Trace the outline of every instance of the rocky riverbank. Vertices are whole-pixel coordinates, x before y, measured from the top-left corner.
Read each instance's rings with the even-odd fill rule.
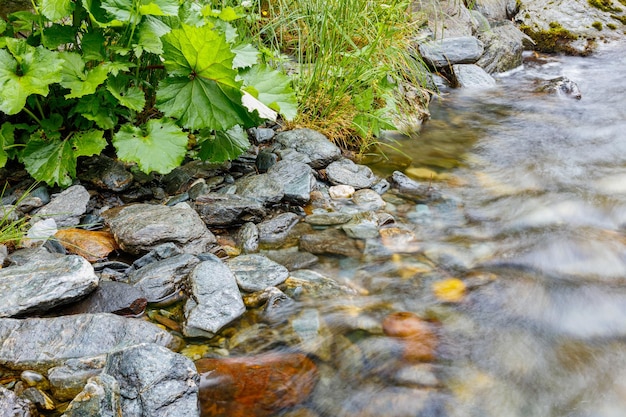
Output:
[[[283,132],[268,127],[251,130],[252,149],[233,163],[215,165],[192,161],[164,176],[146,176],[103,155],[82,161],[78,181],[65,191],[39,186],[20,198],[31,183],[19,172],[4,171],[12,186],[3,197],[4,213],[29,217],[32,225],[24,248],[4,252],[0,288],[4,301],[0,307],[0,413],[11,409],[14,415],[82,415],[209,416],[270,416],[280,412],[292,416],[315,416],[325,397],[336,397],[341,409],[327,410],[329,415],[356,415],[362,397],[374,392],[336,392],[324,383],[324,376],[338,371],[350,379],[384,378],[400,386],[377,394],[366,415],[382,415],[390,402],[415,414],[418,402],[426,410],[438,410],[442,395],[437,374],[438,337],[436,324],[410,313],[398,312],[381,317],[350,312],[323,317],[306,303],[315,298],[340,301],[368,290],[310,270],[325,255],[347,262],[378,259],[389,263],[399,254],[416,253],[410,272],[462,268],[464,257],[438,256],[435,250],[424,257],[413,229],[397,221],[394,214],[402,212],[419,223],[433,209],[453,211],[460,203],[449,199],[433,183],[435,173],[395,172],[388,178],[379,178],[367,167],[342,156],[341,150],[322,135],[306,128]],[[491,74],[520,66],[522,50],[528,39],[511,20],[527,6],[480,2],[472,12],[458,4],[449,10],[450,23],[415,41],[423,59],[459,87],[492,87],[497,83]],[[439,290],[441,298],[453,303],[466,290],[464,282],[450,280]],[[346,337],[328,338],[329,327],[372,335],[355,341]],[[370,360],[355,364],[346,352],[357,352]],[[480,286],[488,277],[477,276],[468,281]]]

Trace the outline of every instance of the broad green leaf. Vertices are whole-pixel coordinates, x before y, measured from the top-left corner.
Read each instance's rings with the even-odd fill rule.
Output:
[[[235,126],[227,131],[218,131],[213,138],[208,138],[203,141],[198,156],[203,160],[207,160],[213,162],[222,162],[235,159],[248,149],[250,145],[247,135],[243,129],[239,126]]]
[[[194,27],[184,25],[179,29],[174,29],[163,37],[164,46],[165,66],[172,76],[161,81],[157,95],[157,107],[166,115],[178,119],[184,127],[192,129],[207,128],[221,130],[226,130],[238,124],[248,126],[255,122],[241,102],[240,83],[235,79],[237,74],[232,65],[234,56],[223,35],[207,27]]]
[[[280,113],[287,120],[292,120],[297,114],[297,100],[294,92],[291,86],[291,81],[289,77],[278,71],[274,70],[262,65],[256,65],[251,68],[241,72],[240,75],[244,81],[244,89],[254,95],[260,101],[272,109]]]
[[[176,167],[180,165],[186,152],[188,137],[173,121],[167,119],[153,120],[148,121],[144,129],[128,124],[123,125],[113,138],[113,143],[121,160],[129,162],[136,162],[141,171],[148,173],[155,171],[162,174],[166,174]]]
[[[105,130],[112,129],[117,125],[117,116],[111,110],[100,96],[98,93],[93,95],[90,95],[80,98],[72,110],[70,115],[79,114],[87,120],[95,122],[98,127]]]
[[[226,7],[220,10],[214,10],[211,5],[205,5],[202,10],[202,15],[206,17],[216,17],[226,22],[233,21],[242,17],[243,16],[239,15],[233,7]]]
[[[117,76],[121,72],[127,72],[136,65],[129,62],[117,61],[107,61],[102,64],[107,70],[111,75]]]
[[[235,55],[233,62],[233,68],[243,68],[250,67],[254,65],[258,62],[259,51],[255,47],[250,44],[243,44],[232,47],[232,51]]]
[[[64,88],[70,89],[70,93],[65,95],[65,98],[78,98],[87,95],[92,94],[96,91],[97,87],[104,83],[108,74],[108,70],[106,66],[100,65],[85,71],[85,63],[79,54],[70,52],[61,52],[64,59],[62,74],[62,79],[60,83]]]
[[[105,43],[105,37],[103,33],[99,30],[93,30],[84,34],[81,40],[80,45],[83,60],[86,61],[94,60],[101,61],[105,59],[105,51],[104,47]]]
[[[135,53],[137,54],[138,49],[159,55],[163,53],[163,44],[160,38],[171,30],[171,28],[161,21],[151,16],[146,16],[138,27],[138,43],[135,49]]]
[[[9,19],[12,24],[14,32],[25,32],[32,31],[33,27],[33,24],[39,21],[40,17],[36,14],[30,11],[19,11],[13,13],[9,15]]]
[[[47,50],[40,46],[36,48],[26,44],[26,40],[7,39],[7,47],[11,52],[4,50],[0,50],[0,111],[10,115],[15,114],[22,110],[25,106],[27,97],[32,94],[47,96],[50,84],[60,81],[61,77],[60,72],[63,61],[58,57],[58,53]]]
[[[57,184],[63,187],[69,186],[76,173],[76,159],[73,154],[72,148],[70,142],[60,140],[46,141],[33,134],[22,152],[22,161],[26,169],[32,177],[38,181],[44,181],[50,186]]]
[[[178,14],[179,3],[178,0],[143,0],[141,5],[139,6],[139,10],[142,15],[169,16],[177,16]]]
[[[0,167],[4,167],[8,159],[8,156],[6,148],[14,144],[14,136],[15,126],[8,122],[4,122],[0,128]]]
[[[107,90],[118,100],[120,104],[135,111],[142,111],[146,103],[144,92],[136,86],[127,87],[127,82],[124,77],[110,77],[107,83]]]
[[[141,17],[138,12],[134,7],[133,0],[102,0],[101,5],[102,9],[106,10],[108,13],[121,22],[130,23],[138,23]]]
[[[95,130],[91,130],[78,132],[73,135],[70,141],[73,150],[74,158],[77,158],[81,156],[91,156],[95,154],[99,154],[107,145],[107,143],[103,136],[104,132],[99,130]]]
[[[88,13],[92,21],[96,23],[100,27],[120,27],[124,25],[120,20],[111,19],[105,10],[102,6],[101,0],[82,0],[84,7]]]
[[[4,33],[4,32],[6,29],[7,25],[5,20],[1,18],[0,19],[0,34]]]
[[[49,49],[57,49],[61,45],[75,42],[75,29],[71,26],[67,25],[53,24],[52,26],[44,28],[43,33],[42,40],[45,47]]]
[[[51,21],[57,21],[69,16],[74,9],[74,2],[71,0],[38,0],[39,10],[45,17]]]

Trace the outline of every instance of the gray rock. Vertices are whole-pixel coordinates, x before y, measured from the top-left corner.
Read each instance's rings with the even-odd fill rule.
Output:
[[[286,288],[284,292],[295,298],[299,296],[304,296],[314,298],[327,298],[341,296],[352,295],[356,294],[356,290],[342,285],[333,279],[325,276],[315,271],[304,269],[292,272],[290,277],[285,284]]]
[[[139,269],[151,263],[166,259],[183,253],[181,249],[172,242],[168,242],[163,244],[162,244],[155,247],[149,252],[133,262],[132,267],[136,269]]]
[[[197,254],[208,251],[216,242],[215,236],[209,231],[198,214],[186,203],[181,204],[171,207],[161,205],[141,204],[126,206],[116,213],[104,212],[105,220],[119,245],[124,250],[133,254],[150,251],[154,247],[167,242],[173,242],[186,253]]]
[[[29,369],[37,371],[44,371],[54,366],[60,365],[69,359],[91,357],[110,352],[117,348],[147,342],[155,343],[172,348],[176,347],[179,341],[168,332],[151,323],[142,320],[126,318],[107,313],[98,314],[82,314],[52,318],[0,319],[0,364],[10,369]]]
[[[79,174],[79,178],[92,184],[99,188],[116,192],[120,192],[129,188],[133,181],[133,175],[128,171],[122,163],[112,159],[103,155],[97,155],[87,159],[83,162],[81,167],[83,172]]]
[[[276,149],[275,152],[281,159],[286,161],[303,163],[309,165],[311,164],[311,158],[307,155],[303,153],[290,148],[284,149]]]
[[[419,51],[425,61],[432,66],[437,68],[448,67],[455,64],[468,64],[475,63],[481,56],[484,50],[484,46],[480,40],[471,36],[464,36],[460,37],[454,37],[433,41],[423,43],[419,45]]]
[[[279,202],[284,197],[284,188],[282,183],[274,177],[267,174],[260,174],[242,178],[236,182],[237,189],[236,194],[246,198],[255,200],[264,205],[267,205]]]
[[[260,243],[275,243],[282,242],[287,238],[290,231],[299,221],[300,217],[294,213],[286,212],[275,216],[258,224],[259,238]]]
[[[180,289],[182,284],[187,276],[200,261],[197,257],[187,254],[181,254],[164,260],[152,263],[138,270],[134,271],[129,274],[130,283],[143,294],[149,302],[155,302],[174,293]]]
[[[495,79],[479,66],[474,64],[459,64],[457,65],[453,65],[452,68],[458,87],[465,88],[488,88],[495,87],[496,83]]]
[[[381,180],[377,182],[371,186],[371,189],[376,192],[380,195],[382,195],[387,192],[390,188],[391,186],[389,182],[385,179],[381,179]]]
[[[560,76],[549,80],[541,80],[536,82],[541,85],[535,90],[539,92],[544,92],[554,94],[564,97],[579,99],[582,99],[582,94],[577,84],[571,80],[564,76]]]
[[[248,131],[253,135],[254,135],[255,139],[258,143],[261,143],[266,142],[270,140],[275,136],[275,132],[273,129],[269,128],[260,128],[256,127],[258,128],[252,128]]]
[[[100,375],[105,364],[106,359],[106,355],[100,355],[95,357],[74,359],[67,360],[63,365],[53,367],[48,370],[48,377],[53,395],[57,400],[64,401],[70,400],[77,396],[83,389],[88,380],[93,377]]]
[[[320,213],[314,213],[305,217],[305,222],[315,226],[329,226],[342,224],[346,223],[352,219],[353,215],[348,213],[338,212],[324,212]]]
[[[34,248],[30,248],[20,249],[8,255],[7,262],[12,266],[22,266],[32,262],[46,262],[53,261],[64,256],[60,254],[50,252],[44,247],[38,247]]]
[[[371,169],[364,165],[355,164],[354,162],[348,159],[341,159],[341,160],[333,162],[327,166],[326,171],[328,179],[332,184],[339,185],[339,184],[352,186],[356,189],[368,188],[374,184],[378,179],[373,173]]]
[[[279,133],[275,138],[275,142],[285,148],[290,148],[295,150],[308,156],[311,161],[309,165],[316,169],[323,168],[333,161],[341,157],[341,150],[325,136],[319,132],[309,129],[295,129],[288,131]]]
[[[120,386],[115,378],[107,374],[103,374],[90,378],[81,391],[71,402],[62,417],[91,417],[95,416],[102,417],[117,417],[124,415],[121,405]]]
[[[355,192],[352,198],[353,202],[357,205],[359,209],[371,211],[376,211],[384,209],[386,205],[386,203],[382,198],[376,191],[369,189],[362,189]]]
[[[0,386],[0,417],[35,417],[39,415],[34,404],[27,400],[19,397],[12,391]]]
[[[271,324],[279,324],[287,321],[289,317],[295,314],[297,310],[297,306],[296,302],[277,288],[270,288],[269,298],[266,303],[263,312],[263,318]]]
[[[144,293],[140,290],[124,282],[108,281],[102,281],[96,289],[83,299],[77,302],[68,305],[61,310],[57,310],[58,314],[62,315],[86,313],[115,313],[128,309],[130,315],[141,314],[145,308],[146,301]],[[132,306],[138,310],[136,312],[128,308]]]
[[[86,211],[90,196],[87,190],[81,185],[75,185],[68,188],[59,194],[53,197],[51,201],[37,212],[37,217],[41,219],[51,218],[55,220],[57,227],[63,227],[74,226],[80,224],[80,218]]]
[[[247,222],[238,230],[237,238],[242,249],[243,253],[254,253],[258,251],[259,247],[259,229],[255,224],[251,222]]]
[[[0,223],[4,224],[5,223],[17,222],[19,220],[20,216],[16,208],[16,206],[12,205],[2,205],[0,208]]]
[[[362,254],[362,250],[355,241],[349,238],[341,231],[334,229],[328,229],[319,233],[303,235],[300,239],[300,248],[314,254],[334,254],[359,258]]]
[[[109,354],[103,372],[115,378],[119,384],[122,414],[126,417],[196,417],[200,415],[198,400],[198,394],[200,378],[192,361],[182,355],[173,352],[159,345],[147,343],[120,349]]]
[[[189,276],[189,288],[192,295],[185,305],[185,323],[182,332],[189,337],[212,337],[222,328],[238,318],[246,311],[234,274],[220,259],[213,255],[207,255],[205,260],[196,266]]]
[[[309,165],[301,162],[286,160],[281,160],[269,169],[268,173],[278,181],[282,183],[284,187],[284,199],[297,204],[303,204],[309,201],[311,192],[314,188],[316,181],[313,171]]]
[[[200,196],[196,201],[194,207],[204,222],[209,226],[232,226],[248,222],[257,222],[262,220],[265,215],[265,210],[263,204],[255,200],[242,197],[238,195],[210,193]]]
[[[349,223],[348,223],[341,226],[342,230],[346,233],[346,235],[352,238],[361,239],[375,238],[379,236],[378,225],[378,218],[374,213],[366,212],[355,216]]]
[[[227,265],[236,277],[236,281],[240,288],[245,291],[251,292],[264,290],[269,287],[273,287],[279,285],[285,281],[289,274],[287,269],[283,266],[262,255],[254,254],[249,255],[242,255],[227,261]]]
[[[0,292],[3,296],[3,301],[0,307],[0,317],[10,317],[35,312],[45,312],[56,306],[69,303],[93,291],[97,286],[99,281],[90,263],[80,256],[71,255],[44,261],[34,261],[21,266],[14,266],[0,270]]]
[[[425,203],[441,199],[441,193],[435,188],[429,185],[420,183],[410,178],[404,174],[398,171],[394,171],[391,178],[392,186],[398,190],[403,195],[419,203]]]
[[[44,205],[50,203],[50,196],[48,190],[46,186],[41,186],[34,189],[28,193],[28,195],[16,202],[16,207],[23,213],[27,213],[36,208],[42,207]]]
[[[510,3],[510,0],[476,0],[474,4],[475,9],[491,21],[505,21],[510,18],[507,14],[508,3]]]
[[[480,34],[479,38],[487,45],[483,54],[476,64],[489,73],[495,73],[507,71],[522,65],[523,40],[529,38],[525,34],[518,29],[511,21],[504,21],[490,30]]]
[[[274,153],[265,151],[260,151],[257,156],[255,161],[255,165],[259,173],[266,173],[270,168],[276,164],[278,160],[278,156]]]
[[[39,410],[48,411],[54,410],[55,406],[54,402],[47,393],[37,388],[33,387],[28,387],[22,392],[20,396],[28,400],[36,406]]]
[[[309,267],[314,265],[319,261],[318,257],[310,253],[298,250],[297,246],[288,249],[272,250],[263,252],[264,255],[273,261],[278,263],[286,267],[288,271],[292,271]]]

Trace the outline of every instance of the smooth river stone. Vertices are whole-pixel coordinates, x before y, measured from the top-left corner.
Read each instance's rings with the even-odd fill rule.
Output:
[[[201,415],[205,417],[267,417],[272,416],[282,409],[295,406],[305,401],[309,396],[318,381],[317,367],[308,357],[298,353],[267,353],[256,356],[220,359],[201,359],[195,362],[201,378],[199,395],[201,408]]]
[[[0,292],[3,296],[3,300],[0,304],[0,317],[11,317],[32,312],[40,312],[47,311],[54,307],[71,302],[90,293],[97,288],[99,280],[90,263],[80,256],[71,255],[43,260],[34,260],[23,265],[10,267],[0,270]]]
[[[335,185],[349,185],[356,189],[368,188],[378,181],[378,179],[374,174],[370,168],[364,165],[355,164],[354,162],[348,159],[341,159],[341,160],[333,162],[326,167],[326,174],[330,182]]]
[[[275,138],[275,142],[283,147],[292,149],[307,156],[311,160],[308,163],[311,167],[316,169],[323,168],[333,161],[341,158],[341,150],[324,135],[312,129],[303,128],[301,129],[295,129],[279,133]],[[283,159],[289,159],[284,156]]]
[[[438,339],[433,329],[432,325],[411,312],[394,312],[385,317],[382,324],[383,332],[388,336],[396,338],[402,341],[403,358],[409,362],[432,361],[435,357],[435,351],[438,341]]]
[[[282,284],[288,277],[289,273],[287,269],[283,266],[262,255],[254,254],[242,255],[232,259],[227,262],[228,267],[232,270],[236,278],[237,283],[242,290],[251,292],[264,290],[269,287],[273,287]]]
[[[147,321],[122,317],[107,313],[98,314],[82,314],[52,318],[0,319],[0,365],[13,369],[26,369],[43,372],[52,367],[60,365],[69,359],[91,357],[107,353],[121,347],[147,342],[155,343],[173,349],[178,347],[180,341],[168,332]]]

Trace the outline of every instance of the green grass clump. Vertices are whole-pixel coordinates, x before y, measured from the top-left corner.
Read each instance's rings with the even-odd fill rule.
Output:
[[[394,128],[393,114],[403,114],[410,110],[425,109],[427,94],[420,94],[410,103],[399,92],[405,83],[417,86],[426,85],[427,67],[411,53],[411,38],[424,21],[416,20],[408,0],[261,0],[258,24],[251,26],[250,38],[261,40],[261,49],[274,51],[274,55],[287,57],[287,65],[291,66],[300,105],[298,117],[287,127],[310,127],[320,131],[345,148],[363,151],[373,144],[382,130]]]
[[[0,245],[5,245],[10,250],[12,250],[19,246],[27,232],[28,226],[28,218],[22,216],[21,218],[16,211],[15,205],[10,205],[4,206],[0,205]],[[18,200],[16,205],[25,198],[27,197],[34,187],[29,187]],[[6,182],[0,196],[3,197],[8,188]]]
[[[588,0],[589,5],[605,12],[621,12],[622,10],[621,8],[617,7],[614,6],[611,0]]]
[[[603,27],[602,23],[598,21],[596,21],[592,23],[592,27],[599,31],[601,31]]]

